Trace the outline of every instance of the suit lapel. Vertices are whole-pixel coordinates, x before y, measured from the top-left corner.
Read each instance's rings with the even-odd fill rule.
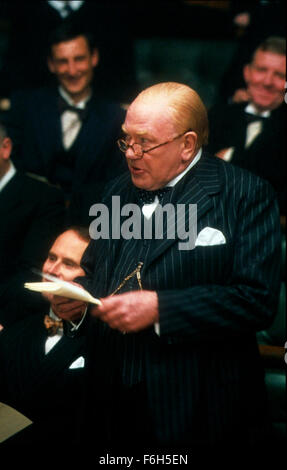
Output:
[[[11,210],[18,206],[21,201],[20,195],[21,193],[21,189],[23,185],[23,181],[19,173],[16,173],[13,177],[2,190],[0,193],[0,214],[4,216],[11,213]]]
[[[113,120],[113,116],[109,115],[104,107],[101,107],[100,100],[94,96],[87,105],[87,115],[83,120],[81,128],[70,150],[74,151],[77,156],[75,163],[75,173],[80,180],[83,181],[90,170],[95,164],[95,160],[97,160],[97,167],[100,175],[101,170],[101,166],[106,164],[103,158],[99,159],[98,155],[100,155],[104,146],[106,146],[107,138],[110,128],[106,123]],[[91,159],[91,152],[93,155],[93,159]]]
[[[89,259],[89,250],[96,250],[90,257],[97,259],[97,268],[94,272],[91,265],[91,272],[93,272],[93,295],[96,294],[102,296],[109,294],[109,285],[113,272],[123,241],[121,235],[121,210],[124,205],[128,203],[136,203],[135,190],[131,183],[129,174],[127,173],[121,176],[116,189],[112,188],[105,199],[106,207],[108,208],[109,228],[109,239],[100,238],[89,245],[86,256],[87,256],[87,263]],[[113,197],[120,197],[120,207],[117,203],[113,203]],[[119,234],[119,239],[113,236],[113,230]]]
[[[49,382],[49,380],[65,370],[71,365],[73,361],[83,353],[83,347],[85,339],[84,337],[72,338],[68,338],[65,336],[63,336],[47,355],[45,355],[40,366],[38,368],[36,373],[31,381],[31,388],[40,387],[44,385],[46,381]]]
[[[220,182],[218,172],[218,167],[216,159],[211,159],[203,154],[197,165],[189,171],[187,175],[176,185],[171,194],[170,202],[174,207],[177,215],[176,222],[175,238],[172,239],[167,237],[167,228],[169,223],[174,225],[174,218],[172,215],[166,222],[163,233],[163,239],[159,240],[153,240],[148,261],[146,267],[171,246],[175,243],[181,242],[185,243],[182,236],[186,232],[191,233],[191,246],[193,237],[195,242],[197,231],[192,231],[192,227],[195,223],[195,229],[198,221],[210,210],[214,207],[213,204],[212,196],[220,191]],[[182,212],[180,212],[178,204],[183,206]],[[197,206],[192,208],[190,206],[191,204]]]
[[[16,376],[16,388],[20,390],[25,390],[34,381],[34,377],[37,377],[37,371],[42,365],[44,358],[45,358],[44,349],[45,340],[47,336],[43,323],[43,319],[42,315],[34,315],[25,321],[20,323],[11,328],[13,343],[12,359],[10,366],[11,371],[15,369],[12,373],[11,377]],[[23,354],[23,350],[25,350],[25,354]]]
[[[45,167],[48,173],[55,153],[63,149],[62,140],[61,120],[59,110],[58,103],[59,95],[57,90],[50,90],[47,98],[42,100],[39,105],[39,115],[43,118],[36,120],[37,127],[35,134],[39,140],[38,145],[42,149]]]
[[[143,269],[143,271],[158,257],[160,256],[174,244],[182,241],[178,235],[184,233],[189,227],[189,204],[197,204],[197,223],[209,211],[214,207],[212,196],[219,192],[221,186],[219,174],[219,166],[216,158],[203,153],[200,160],[171,191],[169,202],[175,206],[178,204],[184,205],[184,210],[181,216],[177,222],[177,228],[174,239],[168,239],[167,234],[168,220],[164,226],[162,239],[152,240],[148,258]],[[111,232],[109,240],[97,240],[97,256],[98,266],[106,266],[105,279],[109,280],[116,262],[116,258],[120,250],[122,240],[111,240]],[[121,207],[127,203],[137,203],[135,190],[128,177],[124,176],[119,183],[119,191]],[[97,278],[95,285],[103,284],[103,270],[98,270]],[[109,260],[103,259],[103,253],[108,252],[103,247],[102,243],[109,243]],[[112,212],[110,203],[110,212]],[[124,193],[122,188],[125,188]]]

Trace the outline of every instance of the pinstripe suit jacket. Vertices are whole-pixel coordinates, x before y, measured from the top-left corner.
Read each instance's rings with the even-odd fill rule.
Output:
[[[157,443],[164,444],[216,443],[226,438],[235,439],[242,433],[247,436],[263,419],[265,406],[263,376],[254,333],[269,325],[275,313],[279,286],[280,246],[280,229],[278,208],[273,191],[269,184],[248,172],[204,154],[201,159],[174,188],[170,196],[173,203],[191,204],[197,204],[197,233],[205,227],[217,228],[225,235],[226,244],[211,246],[199,246],[189,251],[179,251],[177,239],[153,240],[142,274],[143,288],[158,291],[160,336],[151,327],[151,334],[147,335],[144,362],[149,407],[151,411]],[[92,397],[99,384],[116,383],[118,375],[116,369],[127,337],[92,319],[89,331],[90,379],[89,389]],[[83,258],[83,266],[88,276],[86,286],[95,296],[109,295],[108,286],[116,262],[125,265],[124,241],[110,239],[91,242]],[[112,186],[106,200],[108,205],[112,195],[121,195],[121,204],[135,201],[134,191],[128,175],[123,175]]]

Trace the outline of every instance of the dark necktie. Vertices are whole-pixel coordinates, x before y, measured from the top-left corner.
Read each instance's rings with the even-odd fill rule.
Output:
[[[59,102],[58,102],[60,114],[62,114],[66,111],[71,111],[77,114],[80,120],[83,121],[87,114],[87,106],[83,109],[78,108],[74,106],[70,105],[61,97],[59,97]]]
[[[263,122],[265,120],[269,118],[265,117],[256,115],[246,112],[245,113],[245,119],[248,124],[254,122],[259,121]]]
[[[62,328],[63,328],[63,321],[61,320],[56,320],[52,319],[49,315],[45,315],[44,320],[44,324],[47,330],[48,334],[48,336],[52,336],[56,335],[59,329]]]
[[[137,188],[137,193],[139,201],[144,205],[145,204],[150,204],[154,202],[156,195],[158,198],[160,203],[165,194],[171,191],[172,187],[166,187],[157,190],[151,191],[149,191],[142,189]]]
[[[63,6],[62,11],[66,13],[66,16],[69,16],[73,11],[72,7],[70,6],[68,2],[62,2],[65,3],[64,8]]]

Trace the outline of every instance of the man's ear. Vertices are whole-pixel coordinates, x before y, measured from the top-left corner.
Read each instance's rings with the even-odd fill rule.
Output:
[[[197,134],[193,131],[188,131],[184,136],[184,146],[182,154],[183,161],[187,161],[191,158],[190,157],[195,155],[195,153],[197,146],[197,139],[198,141]]]
[[[99,61],[99,52],[97,48],[95,48],[92,53],[92,63],[93,67],[96,67],[98,65]]]
[[[53,61],[51,57],[48,57],[47,60],[47,64],[50,72],[54,74],[55,72],[55,67]]]
[[[0,145],[1,149],[1,156],[4,160],[8,161],[12,152],[12,141],[9,137],[5,137]]]
[[[247,84],[249,83],[250,79],[250,65],[248,64],[246,64],[243,69],[243,76],[246,83]]]

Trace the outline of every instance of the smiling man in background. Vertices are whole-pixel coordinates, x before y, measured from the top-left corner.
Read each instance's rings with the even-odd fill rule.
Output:
[[[56,80],[56,86],[14,93],[11,100],[11,109],[9,113],[10,132],[15,144],[14,159],[15,165],[24,170],[41,176],[62,187],[66,194],[66,199],[70,199],[72,193],[88,183],[95,183],[95,202],[105,183],[121,172],[125,167],[114,142],[119,135],[125,112],[118,104],[109,102],[97,95],[94,83],[94,73],[99,61],[99,53],[93,36],[68,22],[53,31],[49,39],[48,68]]]
[[[243,73],[246,84],[244,95],[245,101],[226,105],[215,106],[209,113],[210,132],[208,150],[223,159],[243,168],[245,168],[266,179],[272,184],[277,193],[281,215],[286,215],[285,163],[286,155],[286,117],[284,99],[286,80],[286,39],[279,37],[270,37],[260,44],[254,53],[250,63],[244,66]]]

